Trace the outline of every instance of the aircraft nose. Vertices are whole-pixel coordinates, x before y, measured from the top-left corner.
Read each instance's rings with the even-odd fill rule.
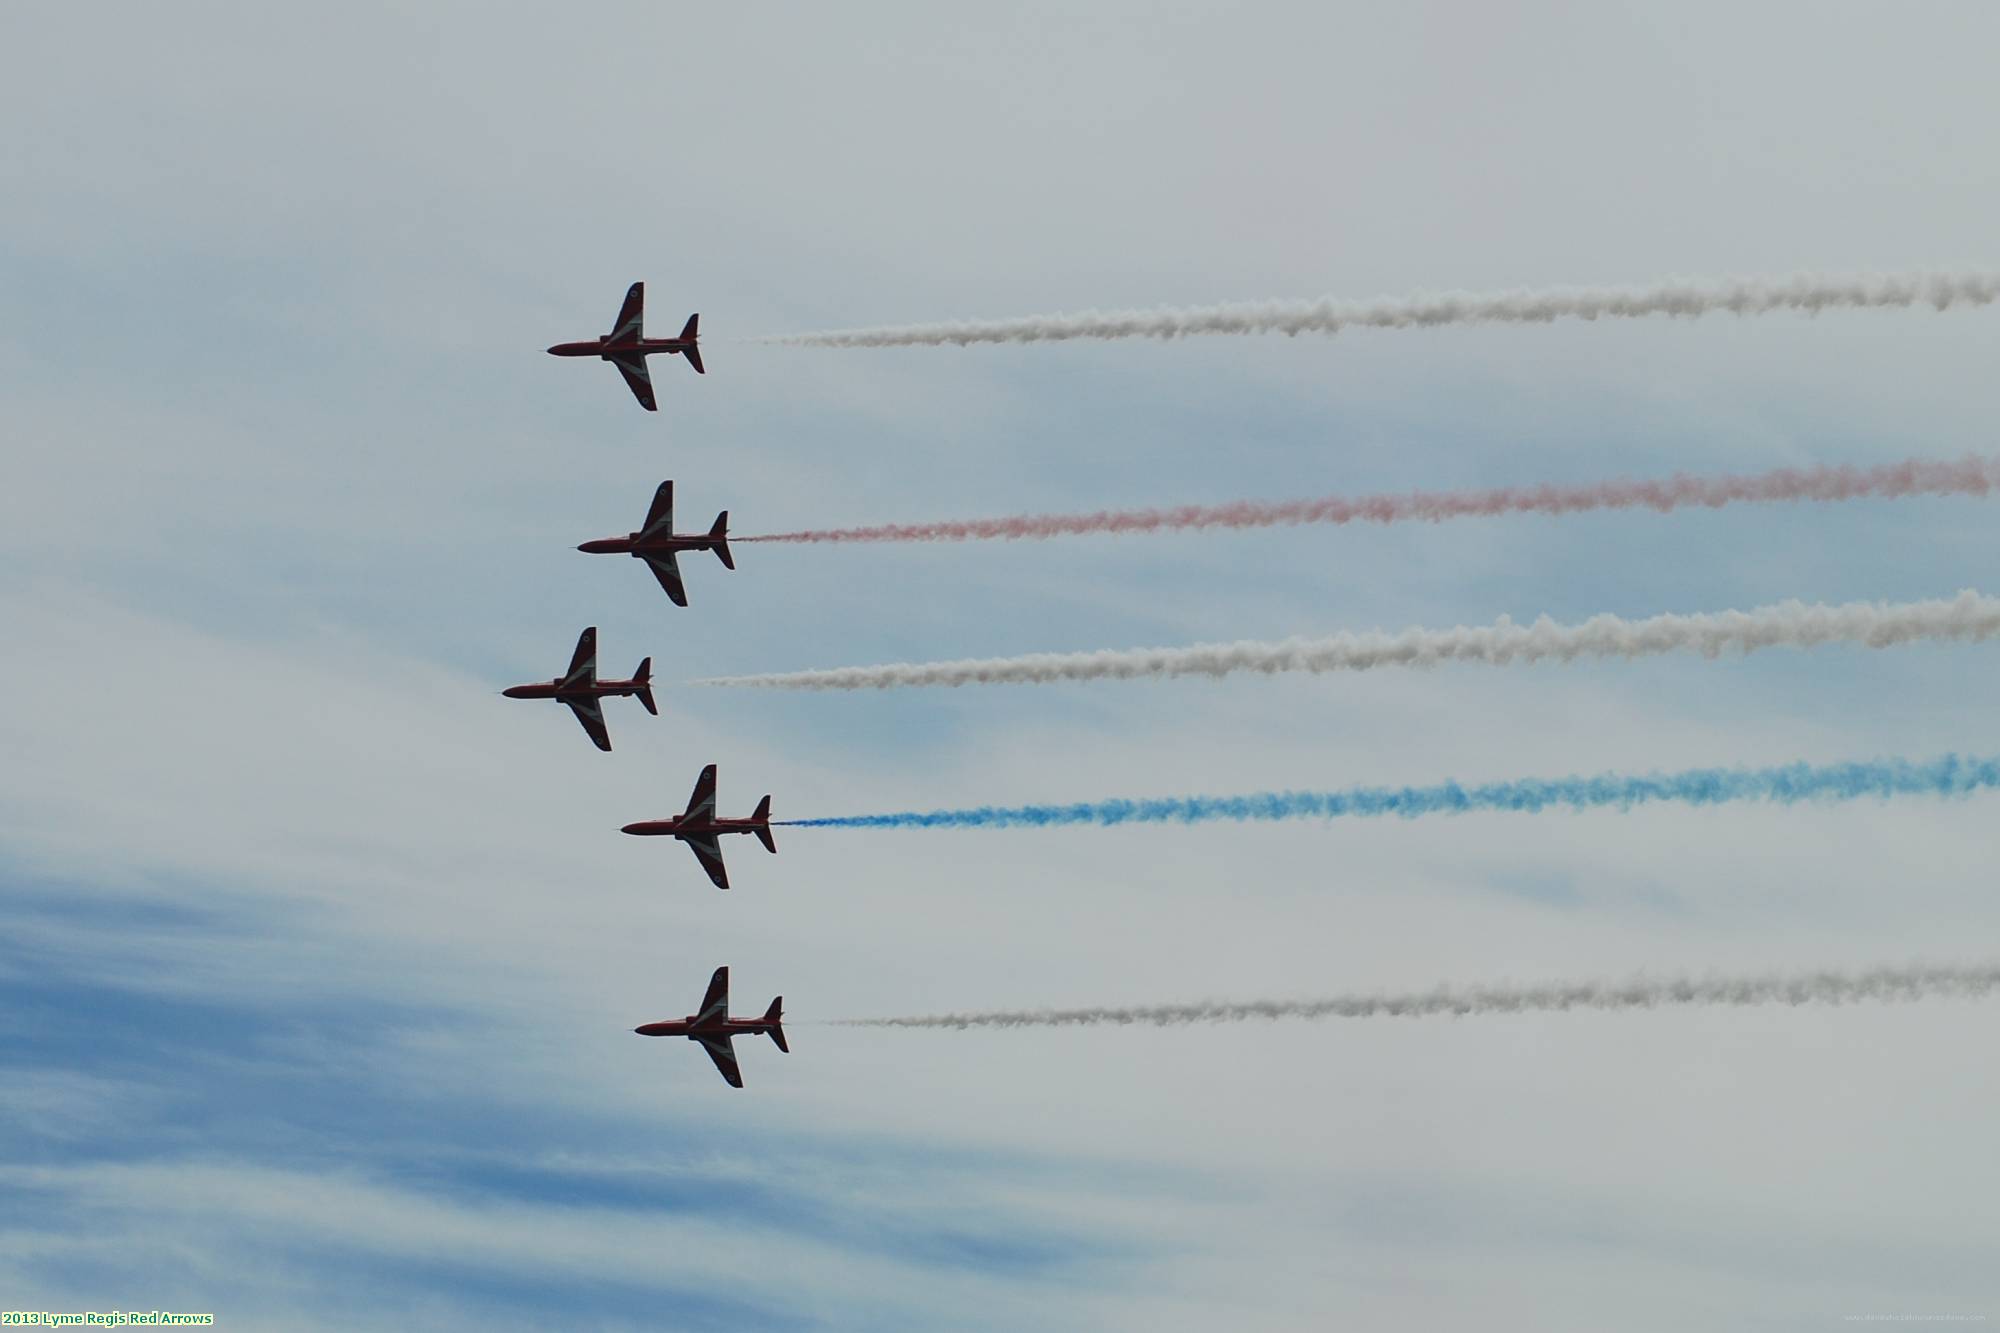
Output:
[[[642,828],[639,821],[623,826],[620,831],[627,834],[637,834],[641,832]]]
[[[555,355],[560,355],[560,345],[550,345],[546,350],[548,354]]]

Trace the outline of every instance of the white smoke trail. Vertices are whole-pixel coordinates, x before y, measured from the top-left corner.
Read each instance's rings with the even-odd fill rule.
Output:
[[[1332,672],[1462,661],[1497,665],[1548,660],[1568,662],[1583,658],[1629,658],[1692,651],[1710,658],[1780,646],[1806,648],[1835,642],[1880,648],[1922,640],[1980,641],[2000,632],[2000,601],[1966,589],[1955,597],[1897,604],[1853,603],[1831,606],[1791,601],[1748,611],[1661,615],[1634,621],[1607,614],[1570,626],[1542,617],[1525,626],[1504,617],[1491,626],[1344,633],[1326,638],[1061,654],[836,668],[706,679],[695,684],[815,690],[849,690],[1191,676],[1220,677],[1238,672]]]
[[[1698,1005],[1742,1006],[1908,1002],[1931,998],[1984,999],[2000,988],[2000,964],[1884,967],[1858,972],[1822,971],[1785,975],[1660,979],[1636,978],[1629,981],[1451,987],[1406,994],[1359,994],[1307,1000],[1215,1001],[1167,1005],[971,1012],[835,1021],[840,1026],[960,1029],[1129,1025],[1170,1026],[1282,1019],[1466,1016],[1576,1010],[1612,1011]]]
[[[2000,273],[1971,271],[1851,277],[1750,278],[1670,281],[1647,287],[1568,287],[1485,293],[1448,293],[1356,301],[1331,298],[977,320],[780,335],[764,341],[824,347],[868,347],[1033,342],[1144,337],[1167,339],[1198,335],[1336,333],[1349,327],[1402,328],[1489,323],[1546,323],[1561,319],[1637,318],[1657,315],[1690,318],[1721,311],[1745,316],[1784,310],[1816,315],[1824,310],[1989,304],[2000,298]]]
[[[1907,460],[1868,468],[1825,466],[1802,469],[1783,468],[1755,475],[1612,481],[1574,485],[1543,485],[1264,502],[1241,501],[1212,505],[1070,514],[1028,514],[1000,518],[810,530],[733,538],[741,542],[804,543],[910,542],[1044,539],[1068,535],[1272,527],[1281,525],[1422,522],[1526,513],[1561,515],[1603,509],[1646,509],[1663,513],[1685,507],[1717,508],[1736,503],[1827,502],[1926,495],[1989,495],[2000,486],[2000,459],[1970,456],[1956,461]]]

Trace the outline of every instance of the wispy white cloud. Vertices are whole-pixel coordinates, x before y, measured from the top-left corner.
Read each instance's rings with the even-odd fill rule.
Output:
[[[864,1318],[901,1323],[955,1307],[980,1327],[1017,1327],[1044,1298],[1021,1272],[944,1271],[935,1262],[858,1249],[838,1230],[816,1238],[801,1229],[705,1215],[698,1207],[670,1211],[564,1202],[534,1205],[489,1198],[467,1199],[407,1188],[354,1171],[314,1172],[231,1165],[157,1163],[1,1169],[9,1189],[58,1198],[91,1231],[118,1214],[136,1219],[115,1229],[126,1246],[147,1235],[226,1234],[238,1249],[291,1261],[317,1247],[365,1251],[384,1261],[419,1262],[522,1276],[536,1273],[554,1284],[611,1283],[651,1289],[669,1310],[677,1292],[789,1321],[832,1315],[842,1323]]]

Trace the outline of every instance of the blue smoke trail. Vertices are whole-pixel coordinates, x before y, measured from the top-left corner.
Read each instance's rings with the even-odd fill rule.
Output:
[[[1531,779],[1465,787],[1453,781],[1430,787],[1356,788],[1333,792],[1271,792],[1231,797],[1186,797],[895,813],[786,821],[797,827],[866,828],[1004,827],[1261,820],[1450,814],[1484,811],[1538,812],[1553,808],[1582,810],[1666,801],[1705,806],[1752,799],[1784,804],[1906,795],[1960,796],[2000,787],[2000,757],[1977,759],[1949,755],[1925,763],[1885,760],[1817,766],[1801,763],[1765,769],[1708,768],[1669,774]]]

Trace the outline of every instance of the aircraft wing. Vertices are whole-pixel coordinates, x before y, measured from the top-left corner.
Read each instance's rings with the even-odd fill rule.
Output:
[[[641,406],[647,411],[657,411],[657,406],[644,357],[633,355],[629,356],[612,356],[608,358],[620,372]]]
[[[730,887],[718,839],[714,834],[689,836],[683,839],[694,853],[711,880],[718,888],[726,890]]]
[[[631,285],[624,299],[609,337],[610,342],[635,341],[643,337],[644,284],[642,280]]]
[[[716,801],[716,782],[717,766],[709,763],[700,773],[683,817],[700,815],[713,818]]]
[[[568,669],[560,684],[565,686],[587,685],[595,682],[596,627],[588,627],[581,633]]]
[[[702,1047],[707,1051],[722,1076],[731,1086],[739,1089],[744,1086],[735,1054],[731,1036],[725,1034],[712,1036],[703,1035],[697,1038]]]
[[[671,551],[643,553],[643,558],[672,602],[678,606],[686,607],[688,602],[675,553]]]
[[[729,969],[726,964],[715,970],[695,1018],[697,1024],[711,1019],[727,1017],[729,998]]]
[[[644,539],[658,535],[671,535],[673,503],[673,480],[662,481],[658,487],[639,535]]]
[[[601,709],[601,701],[595,697],[572,697],[564,699],[596,746],[602,751],[609,752],[612,748]]]

